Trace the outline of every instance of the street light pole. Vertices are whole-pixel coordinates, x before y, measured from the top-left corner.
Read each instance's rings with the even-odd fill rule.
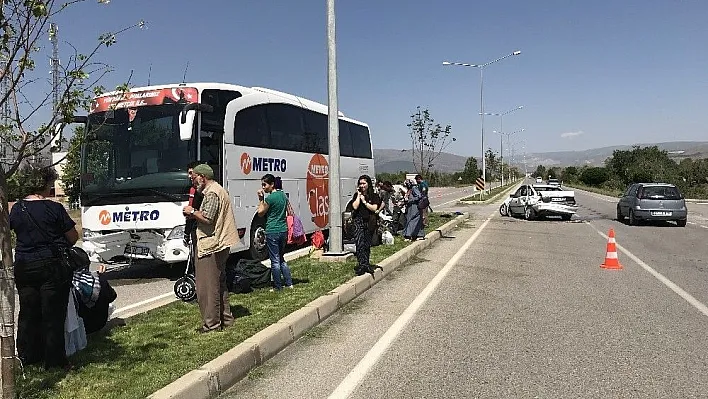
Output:
[[[482,178],[485,183],[485,191],[486,189],[486,162],[484,150],[484,114],[483,85],[483,71],[485,67],[512,56],[517,56],[521,54],[521,51],[517,50],[511,53],[484,64],[474,64],[444,61],[442,65],[448,66],[452,65],[459,66],[479,68],[480,72],[480,112],[481,134],[481,147],[482,169]]]
[[[503,127],[503,117],[508,114],[514,112],[518,110],[523,109],[523,105],[511,109],[501,113],[482,113],[483,115],[498,116],[500,117],[500,128],[499,132],[501,136],[500,137],[500,150],[501,172],[501,185],[504,186],[503,165],[503,136],[504,132]]]
[[[342,229],[341,196],[339,131],[337,85],[336,48],[335,9],[335,0],[327,0],[327,36],[328,58],[328,127],[329,149],[329,251],[331,255],[342,254]]]

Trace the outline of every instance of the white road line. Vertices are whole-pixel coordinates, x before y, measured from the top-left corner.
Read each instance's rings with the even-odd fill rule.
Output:
[[[342,381],[328,397],[332,399],[346,398],[351,395],[363,379],[400,334],[421,307],[433,293],[437,287],[445,277],[478,237],[496,213],[493,213],[477,230],[467,241],[462,247],[446,264],[430,282],[411,303],[384,334],[379,339],[364,357]]]
[[[113,315],[132,309],[163,299],[175,295],[172,291],[158,296],[141,301],[115,310],[113,313]]]
[[[620,245],[616,243],[616,247],[632,260],[677,294],[706,316],[708,316],[708,307],[699,301],[670,280],[652,268],[636,256]],[[610,238],[588,222],[584,222],[590,226],[599,234],[606,239]]]

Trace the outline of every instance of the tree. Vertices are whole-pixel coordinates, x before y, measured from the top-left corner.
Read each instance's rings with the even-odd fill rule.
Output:
[[[545,179],[547,174],[545,166],[541,165],[538,165],[535,171],[535,172],[532,173],[532,177],[540,177],[543,179]]]
[[[496,154],[490,147],[485,153],[485,157],[486,177],[487,181],[492,181],[495,177],[498,170],[500,166],[498,158],[497,159]]]
[[[481,175],[476,158],[470,156],[466,161],[464,169],[461,175],[463,183],[471,184]]]
[[[434,160],[453,142],[457,140],[451,136],[451,126],[447,125],[443,127],[435,122],[427,109],[423,110],[418,105],[416,113],[411,116],[412,121],[407,125],[410,130],[410,135],[412,143],[412,152],[413,162],[417,172],[427,178],[434,165]]]
[[[607,169],[603,167],[589,167],[584,169],[581,173],[580,178],[581,182],[587,185],[592,186],[598,186],[605,182],[609,179],[609,173]]]
[[[573,166],[569,166],[565,168],[564,168],[561,174],[561,176],[564,182],[572,182],[577,180],[578,178],[578,174],[579,172],[577,167]]]
[[[72,138],[70,139],[66,158],[66,163],[64,166],[62,180],[64,191],[70,203],[72,203],[78,200],[80,192],[80,165],[81,147],[84,137],[84,126],[78,126],[74,131]]]
[[[0,124],[0,141],[12,149],[12,156],[0,172],[0,252],[2,259],[0,273],[0,309],[4,322],[0,329],[0,376],[2,380],[2,398],[15,398],[14,377],[14,304],[15,293],[11,240],[8,216],[8,184],[21,167],[47,167],[49,163],[40,159],[50,146],[52,129],[59,121],[71,119],[77,110],[87,108],[91,98],[104,89],[97,84],[110,70],[109,66],[94,60],[101,49],[115,44],[118,35],[130,29],[144,26],[143,22],[112,32],[100,35],[94,47],[85,53],[80,53],[77,49],[58,66],[58,73],[53,78],[59,84],[46,94],[32,95],[42,90],[31,89],[43,83],[46,70],[36,71],[35,57],[51,39],[56,39],[56,33],[50,22],[59,14],[87,0],[69,0],[65,3],[59,3],[54,0],[6,0],[2,2],[0,48],[0,77],[4,91],[0,95],[0,110],[4,110]],[[37,126],[35,119],[47,114],[45,122]],[[99,4],[110,0],[98,0]],[[56,104],[52,103],[56,96]]]

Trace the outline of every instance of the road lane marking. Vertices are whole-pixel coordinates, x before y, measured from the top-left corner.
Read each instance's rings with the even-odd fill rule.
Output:
[[[617,249],[621,250],[624,254],[644,269],[694,307],[706,316],[708,316],[708,307],[695,298],[670,280],[655,270],[629,251],[620,245],[616,244]],[[590,223],[589,222],[585,222],[599,234],[606,239],[610,239],[607,235],[603,233]]]
[[[692,222],[687,222],[687,224],[692,225],[693,225],[706,229],[708,229],[708,226],[702,225],[698,223]]]
[[[151,303],[171,296],[175,296],[173,292],[169,292],[158,296],[141,301],[121,308],[115,310],[112,315],[114,315]]]
[[[369,372],[404,329],[454,266],[479,236],[484,229],[497,212],[490,215],[467,241],[458,252],[456,252],[453,256],[411,303],[359,362],[327,398],[331,399],[348,398],[354,391]]]

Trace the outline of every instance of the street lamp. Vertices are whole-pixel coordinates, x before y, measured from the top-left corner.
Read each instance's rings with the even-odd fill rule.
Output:
[[[504,134],[503,125],[503,119],[504,115],[523,109],[523,106],[518,106],[518,107],[511,109],[501,113],[484,113],[484,115],[495,116],[500,116],[500,129],[498,133],[502,136]],[[501,153],[500,157],[502,170],[501,173],[502,178],[501,181],[502,186],[504,185],[503,172],[503,147],[502,138],[500,135],[500,149]],[[509,140],[509,136],[507,136],[507,140]]]
[[[517,56],[521,54],[521,51],[518,50],[494,60],[483,64],[474,64],[444,61],[443,66],[458,66],[478,68],[480,71],[480,105],[481,139],[482,176],[483,181],[484,180],[486,189],[486,164],[484,152],[484,112],[483,89],[483,72],[485,67],[512,56]]]
[[[500,170],[501,178],[501,185],[504,186],[504,180],[503,159],[503,136],[506,135],[507,137],[507,142],[511,141],[510,140],[511,135],[525,131],[525,129],[521,129],[510,133],[493,131],[494,133],[498,133],[500,136],[500,158],[501,172]]]

